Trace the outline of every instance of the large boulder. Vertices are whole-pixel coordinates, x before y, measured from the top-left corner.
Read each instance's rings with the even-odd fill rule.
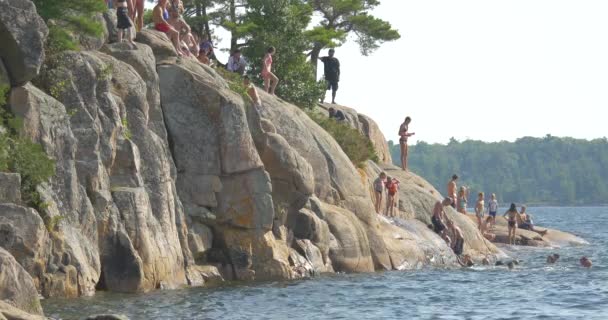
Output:
[[[2,300],[13,306],[32,314],[42,315],[42,309],[34,283],[31,277],[15,259],[9,252],[0,247],[0,315],[4,314],[9,308],[4,308]]]
[[[24,84],[32,79],[37,75],[44,60],[44,45],[48,33],[48,29],[41,17],[37,14],[35,6],[33,2],[28,0],[0,0],[0,44],[0,57],[5,66],[11,81],[12,86],[18,86]]]
[[[328,117],[329,108],[334,108],[343,112],[345,116],[345,123],[357,130],[371,141],[375,148],[379,163],[386,164],[392,164],[392,159],[389,147],[384,135],[374,120],[367,116],[359,113],[354,109],[344,106],[332,104],[319,104],[320,113]]]
[[[21,191],[20,193],[21,185],[21,175],[14,173],[0,173],[0,203],[13,203],[17,204],[21,203]]]
[[[32,314],[19,309],[8,303],[0,300],[0,319],[3,320],[48,320],[43,315]]]

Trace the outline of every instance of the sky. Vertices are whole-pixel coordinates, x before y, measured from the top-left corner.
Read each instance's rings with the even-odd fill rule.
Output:
[[[381,0],[381,5],[374,10],[374,15],[390,22],[402,34],[400,40],[384,44],[370,56],[362,56],[353,40],[336,49],[336,56],[341,61],[341,81],[336,102],[352,107],[376,120],[388,140],[396,140],[399,125],[407,115],[413,118],[409,131],[416,133],[412,142],[447,143],[452,136],[457,140],[511,141],[524,136],[542,137],[548,135],[590,139],[608,136],[606,119],[608,104],[608,1],[602,0],[502,0],[459,0]]]

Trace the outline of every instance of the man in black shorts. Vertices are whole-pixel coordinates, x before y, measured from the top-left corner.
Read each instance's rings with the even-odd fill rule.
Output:
[[[334,49],[330,49],[328,55],[319,59],[324,63],[324,69],[325,79],[328,84],[327,90],[332,90],[332,104],[336,104],[335,101],[336,93],[338,89],[338,85],[340,78],[340,64],[338,59],[334,57],[335,51]]]
[[[452,202],[451,198],[446,198],[441,202],[437,201],[433,210],[433,215],[431,221],[433,225],[433,230],[441,236],[448,243],[450,243],[450,240],[448,236],[446,231],[446,227],[444,222],[446,219],[444,207],[451,206]]]

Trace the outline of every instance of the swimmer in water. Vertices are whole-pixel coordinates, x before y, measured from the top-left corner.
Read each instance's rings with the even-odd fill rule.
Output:
[[[590,268],[592,267],[592,263],[590,259],[589,259],[585,256],[583,256],[580,260],[581,267],[582,266],[586,268]]]
[[[560,256],[559,254],[552,254],[547,257],[546,263],[549,264],[553,264],[557,262],[559,260]]]

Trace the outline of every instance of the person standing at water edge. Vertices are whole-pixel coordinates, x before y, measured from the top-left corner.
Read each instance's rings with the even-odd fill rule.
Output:
[[[408,158],[408,138],[416,133],[409,133],[409,124],[411,123],[411,119],[408,115],[404,121],[401,125],[398,133],[400,137],[401,159],[401,164],[404,171],[408,170],[407,164]]]
[[[509,244],[514,245],[515,243],[515,235],[517,227],[517,218],[519,214],[517,210],[515,203],[511,203],[509,210],[503,215],[506,219],[508,215],[508,234]]]
[[[386,179],[387,177],[385,172],[381,172],[379,176],[376,179],[373,184],[374,188],[375,200],[375,205],[376,213],[380,215],[383,196],[384,192],[385,194],[385,189]]]
[[[488,208],[489,216],[492,218],[490,228],[492,228],[496,223],[496,216],[498,208],[498,203],[496,199],[496,194],[492,193],[490,202],[489,203]]]
[[[324,77],[328,85],[326,90],[332,90],[332,104],[336,104],[335,99],[338,88],[338,83],[340,79],[340,63],[338,59],[334,57],[335,53],[335,49],[330,49],[328,52],[328,56],[322,57],[320,59],[324,64]],[[321,102],[324,103],[324,96]]]
[[[478,199],[476,204],[475,211],[478,223],[478,226],[479,230],[483,233],[483,222],[485,206],[484,198],[484,194],[485,193],[481,192],[478,195]]]
[[[277,50],[273,47],[269,47],[265,56],[263,60],[263,66],[261,75],[264,80],[265,91],[271,94],[271,95],[275,95],[275,90],[278,84],[279,80],[277,76],[272,72],[273,56]]]
[[[456,209],[457,197],[457,185],[456,181],[460,178],[455,174],[454,174],[451,179],[448,183],[447,189],[448,191],[448,197],[452,200],[451,204],[454,209]]]

